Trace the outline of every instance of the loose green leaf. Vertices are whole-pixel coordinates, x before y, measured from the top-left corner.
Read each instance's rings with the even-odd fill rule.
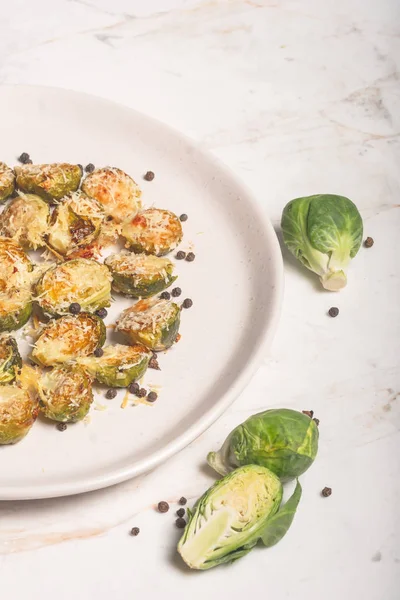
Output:
[[[267,521],[266,527],[261,537],[262,541],[266,547],[271,547],[280,541],[286,534],[292,523],[299,503],[302,495],[302,488],[299,481],[297,481],[296,487],[292,495],[283,507]]]

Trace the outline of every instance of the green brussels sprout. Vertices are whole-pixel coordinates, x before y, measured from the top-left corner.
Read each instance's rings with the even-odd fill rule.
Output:
[[[91,356],[77,359],[77,363],[83,367],[88,373],[100,383],[112,387],[127,387],[134,381],[141,378],[144,374],[147,368],[152,353],[144,347],[140,345],[129,346],[118,344],[106,346],[101,357]]]
[[[291,253],[310,270],[318,274],[324,288],[331,291],[338,291],[347,284],[346,271],[351,259],[355,257],[360,247],[363,234],[363,224],[361,216],[355,204],[346,197],[327,194],[320,194],[296,199],[288,203],[283,211],[281,224],[284,242]]]
[[[15,185],[15,176],[14,171],[10,168],[4,163],[0,161],[0,203],[4,202],[9,196],[13,193]]]
[[[86,313],[80,313],[77,315],[66,315],[60,318],[51,320],[42,328],[32,351],[32,359],[37,363],[43,366],[52,366],[70,361],[79,357],[90,355],[104,344],[106,337],[106,329],[103,321],[99,317]]]
[[[52,316],[67,314],[71,303],[79,303],[83,311],[92,313],[99,309],[110,305],[111,291],[111,274],[106,266],[91,259],[77,258],[50,268],[43,274],[36,286],[36,301],[45,314]]]
[[[38,196],[33,194],[25,194],[21,193],[11,200],[2,213],[0,217],[0,229],[1,235],[12,239],[23,246],[29,249],[36,249],[44,245],[44,237],[47,232],[50,214],[49,205]]]
[[[152,350],[157,351],[161,351],[170,347],[175,341],[178,334],[180,322],[180,309],[178,305],[169,301],[157,298],[153,298],[145,300],[141,300],[131,307],[125,310],[122,314],[116,325],[116,330],[121,332],[126,335],[131,343],[139,343]]]
[[[283,481],[297,477],[308,469],[315,459],[318,449],[318,440],[319,434],[317,425],[310,417],[300,412],[289,409],[273,409],[253,415],[231,432],[218,452],[210,452],[207,457],[208,464],[222,476],[240,466],[248,464],[256,464],[270,469]]]
[[[123,171],[117,168],[109,167],[105,167],[94,171],[85,178],[82,184],[82,189],[84,193],[91,197],[96,199],[103,207],[106,214],[110,216],[118,223],[136,215],[141,206],[140,198],[141,192],[135,181]]]
[[[43,373],[39,381],[39,403],[41,412],[49,419],[60,422],[76,422],[82,420],[88,413],[93,400],[92,383],[91,379],[85,371],[76,365],[63,365]]]
[[[11,383],[15,380],[16,374],[22,365],[22,360],[19,351],[17,343],[14,337],[3,333],[0,337],[0,385],[3,385]]]
[[[157,256],[163,256],[176,248],[182,239],[183,235],[181,223],[178,217],[173,213],[169,211],[155,208],[150,208],[123,223],[121,232],[126,241],[126,247],[137,253],[153,254]]]
[[[32,312],[32,307],[31,294],[26,290],[22,290],[6,295],[0,293],[0,332],[11,331],[17,330],[24,326],[28,321]]]
[[[56,207],[52,215],[50,228],[47,239],[49,246],[61,255],[69,255],[78,248],[90,244],[99,236],[102,224],[105,216],[101,205],[95,200],[78,191],[72,194],[64,201]]]
[[[31,297],[32,263],[23,250],[14,240],[4,238],[0,238],[0,331],[8,331],[15,330],[23,326],[29,319],[32,309]]]
[[[0,445],[11,444],[18,442],[27,434],[35,421],[38,413],[38,404],[35,396],[30,394],[28,390],[14,384],[10,385],[4,385],[0,386]]]
[[[137,298],[146,298],[155,295],[170,286],[178,278],[173,275],[174,265],[169,259],[156,257],[151,255],[141,254],[135,254],[128,251],[123,251],[118,254],[113,254],[106,258],[105,263],[109,268],[112,274],[113,280],[113,289],[118,292]]]
[[[66,195],[77,190],[80,184],[82,173],[80,166],[66,163],[54,163],[52,164],[38,164],[40,165],[26,164],[15,167],[16,179],[17,188],[24,192],[36,194],[50,204],[62,199]]]
[[[182,537],[178,544],[178,551],[185,562],[190,568],[203,570],[236,560],[247,554],[262,537],[268,522],[278,510],[282,499],[282,484],[274,473],[263,467],[255,465],[247,465],[234,471],[215,483],[197,502],[191,515]]]

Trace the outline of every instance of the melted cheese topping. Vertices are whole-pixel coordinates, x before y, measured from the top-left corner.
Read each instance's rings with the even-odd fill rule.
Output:
[[[127,331],[131,330],[136,331],[141,331],[148,330],[155,334],[158,326],[163,325],[171,319],[176,312],[176,305],[168,300],[154,298],[142,300],[123,312],[117,324],[116,330]]]
[[[136,254],[124,251],[119,254],[115,254],[111,255],[105,260],[105,264],[111,268],[115,272],[122,275],[129,276],[133,278],[134,285],[138,285],[144,280],[152,280],[157,278],[161,278],[168,282],[169,278],[168,270],[171,272],[173,264],[169,259],[156,257],[157,256],[142,254]]]
[[[1,235],[12,238],[17,242],[29,247],[35,249],[43,245],[43,237],[47,231],[49,215],[50,213],[48,204],[39,197],[31,194],[24,194],[20,192],[18,197],[11,200],[11,201],[0,216],[0,229]]]
[[[0,163],[0,187],[3,188],[7,188],[11,185],[13,184],[15,177],[13,170],[6,165],[5,163],[1,162]]]
[[[122,234],[127,240],[127,247],[138,245],[147,253],[164,254],[177,247],[181,240],[183,235],[181,223],[176,215],[170,211],[154,208],[142,212],[133,219],[124,223],[122,229]]]
[[[4,385],[0,387],[0,428],[8,423],[23,424],[34,417],[34,411],[36,406],[31,397],[27,391],[15,385]]]
[[[116,222],[121,222],[126,219],[136,215],[141,206],[140,198],[141,191],[135,181],[123,171],[119,169],[110,167],[106,167],[101,169],[97,169],[92,173],[87,176],[82,185],[82,190],[88,195],[99,201],[103,206],[106,213],[114,218]]]

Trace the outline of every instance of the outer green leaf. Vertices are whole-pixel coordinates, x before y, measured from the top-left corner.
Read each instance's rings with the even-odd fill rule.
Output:
[[[299,481],[297,481],[296,487],[292,495],[283,507],[267,521],[266,527],[261,537],[262,541],[266,547],[270,547],[279,542],[285,535],[289,529],[292,523],[299,503],[302,495],[302,488]]]

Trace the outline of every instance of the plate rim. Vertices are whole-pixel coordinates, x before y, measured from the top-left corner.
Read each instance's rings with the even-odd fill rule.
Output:
[[[264,356],[276,332],[281,313],[284,287],[284,276],[283,259],[277,235],[264,207],[258,202],[255,194],[236,174],[232,169],[210,151],[204,149],[188,135],[156,118],[117,101],[90,93],[63,87],[28,84],[0,84],[0,95],[9,90],[36,90],[45,94],[46,90],[78,96],[85,96],[88,100],[99,101],[111,107],[127,110],[141,118],[159,126],[171,134],[180,138],[195,152],[207,161],[212,163],[222,175],[231,181],[240,196],[244,196],[251,207],[263,232],[267,237],[271,247],[270,257],[275,277],[275,284],[272,288],[271,302],[269,308],[269,321],[264,320],[262,335],[252,357],[248,360],[239,377],[202,417],[198,418],[183,433],[150,456],[127,466],[111,470],[101,475],[95,475],[84,481],[44,484],[37,488],[33,485],[7,486],[0,486],[0,501],[21,500],[29,500],[61,497],[89,492],[109,487],[151,471],[187,446],[203,433],[232,405],[251,379],[261,364]]]

